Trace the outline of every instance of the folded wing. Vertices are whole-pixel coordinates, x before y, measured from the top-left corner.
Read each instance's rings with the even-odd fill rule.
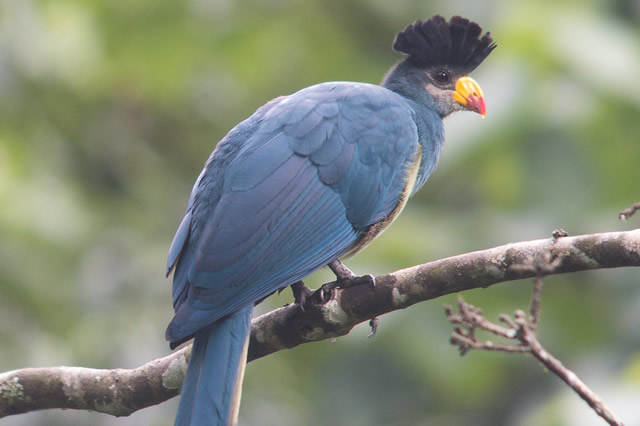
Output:
[[[352,83],[325,83],[273,101],[231,131],[218,145],[195,186],[186,216],[178,230],[170,251],[168,269],[177,263],[173,292],[176,315],[167,331],[167,338],[173,342],[185,340],[206,325],[299,280],[347,252],[370,226],[386,218],[396,206],[406,185],[409,169],[414,165],[418,144],[417,128],[409,108],[396,94],[377,86]]]

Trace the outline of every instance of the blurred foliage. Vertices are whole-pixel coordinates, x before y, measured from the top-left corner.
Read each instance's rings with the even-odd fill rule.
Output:
[[[164,277],[165,255],[196,176],[216,142],[233,126],[271,98],[326,80],[378,81],[398,56],[389,48],[395,33],[418,17],[461,14],[490,29],[499,47],[475,73],[489,104],[485,121],[472,114],[459,114],[447,120],[447,142],[440,167],[390,230],[349,264],[358,272],[382,273],[434,259],[514,241],[547,237],[560,226],[571,234],[629,229],[638,222],[619,223],[616,212],[640,199],[640,83],[640,1],[537,1],[299,0],[166,0],[160,1],[0,0],[0,370],[60,364],[110,368],[133,367],[169,352],[163,332],[172,315],[169,280]],[[480,425],[601,424],[584,403],[527,357],[473,353],[461,359],[447,341],[450,330],[440,305],[455,302],[453,296],[383,316],[375,339],[366,339],[366,324],[337,341],[308,344],[249,364],[240,421],[246,425]],[[638,271],[620,269],[547,278],[540,335],[543,343],[588,382],[630,424],[640,424],[636,407],[640,392],[640,293]],[[8,418],[6,425],[170,425],[178,402],[174,400],[120,420],[94,413],[51,411]],[[489,318],[527,305],[531,284],[517,282],[465,293],[465,298],[483,309]],[[270,298],[261,308],[263,312],[291,300],[288,292]],[[324,270],[308,281],[316,285],[329,276]]]

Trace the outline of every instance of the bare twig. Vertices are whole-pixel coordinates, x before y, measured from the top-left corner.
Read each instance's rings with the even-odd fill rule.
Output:
[[[529,320],[523,310],[516,310],[512,318],[504,314],[500,315],[500,321],[507,324],[507,328],[486,320],[479,309],[465,302],[462,297],[458,298],[458,314],[454,313],[451,307],[445,307],[449,322],[460,326],[455,328],[450,341],[459,348],[462,356],[472,349],[477,349],[515,353],[532,353],[547,369],[555,374],[571,387],[596,413],[611,425],[623,425],[606,405],[599,396],[589,389],[574,372],[565,367],[558,359],[554,357],[541,345],[536,336],[536,327],[539,320],[541,301],[542,282],[541,275],[553,273],[560,265],[559,258],[552,260],[546,256],[542,262],[534,262],[531,258],[521,265],[513,265],[516,269],[534,271],[539,275],[534,280]],[[519,342],[519,344],[509,344],[495,343],[489,340],[483,341],[477,340],[475,336],[476,327],[498,336]]]
[[[541,300],[543,284],[542,277],[553,273],[560,265],[562,261],[562,257],[553,258],[549,252],[542,254],[541,259],[537,261],[532,257],[528,258],[521,264],[512,266],[515,270],[528,271],[536,275],[533,282],[532,294],[529,312],[530,312],[529,323],[531,328],[535,331],[540,316],[541,306]],[[554,231],[552,234],[554,241],[568,236],[565,230],[560,229]]]
[[[510,318],[505,316],[501,319],[508,325],[506,327],[493,323],[483,317],[481,310],[465,302],[461,296],[459,296],[457,302],[459,313],[454,313],[450,306],[445,306],[445,310],[448,320],[452,323],[461,326],[455,328],[450,340],[451,343],[458,346],[461,355],[465,355],[470,349],[479,349],[504,352],[515,352],[520,353],[529,351],[529,349],[518,345],[497,343],[489,341],[480,341],[476,339],[475,330],[479,329],[487,331],[495,335],[503,337],[507,339],[516,339],[516,330],[511,325]]]
[[[563,259],[550,273],[556,274],[585,270],[631,266],[640,266],[640,229],[626,232],[596,234],[521,242],[435,261],[376,277],[376,286],[358,286],[332,291],[332,297],[323,304],[312,305],[303,312],[297,305],[286,306],[253,319],[248,361],[309,342],[330,339],[347,334],[355,325],[388,312],[408,307],[419,302],[474,288],[487,287],[496,283],[539,276],[533,268],[513,268],[529,259]],[[69,408],[95,410],[121,416],[129,414],[139,409],[160,403],[176,395],[183,379],[182,371],[189,352],[185,350],[151,362],[135,370],[99,370],[71,367],[59,367],[18,370],[0,374],[0,417],[47,408]],[[118,385],[124,372],[129,372],[135,392],[131,394],[120,392]],[[149,368],[157,363],[166,363],[167,367]],[[116,378],[112,382],[103,378]]]
[[[529,348],[531,353],[550,371],[557,375],[581,397],[593,410],[609,424],[615,426],[621,426],[624,424],[615,415],[599,396],[595,393],[571,370],[565,367],[562,362],[550,354],[540,343],[536,338],[535,331],[531,328],[522,311],[516,311],[515,320],[519,330],[520,341]]]
[[[541,297],[543,285],[543,281],[540,277],[536,277],[533,282],[532,296],[530,306],[530,317],[529,315],[530,326],[533,331],[535,331],[540,317],[541,305]]]
[[[619,213],[619,218],[622,220],[628,220],[636,211],[640,210],[640,202],[638,202],[627,208],[623,210]]]

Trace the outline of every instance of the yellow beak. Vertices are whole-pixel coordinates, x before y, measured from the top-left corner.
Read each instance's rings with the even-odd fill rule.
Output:
[[[484,118],[486,111],[486,107],[482,91],[479,85],[471,78],[467,76],[459,78],[456,83],[455,90],[453,93],[453,99],[466,108],[474,112],[479,113]]]

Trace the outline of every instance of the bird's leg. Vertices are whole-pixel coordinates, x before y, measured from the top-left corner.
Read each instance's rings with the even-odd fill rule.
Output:
[[[306,286],[302,280],[296,282],[290,285],[294,299],[294,303],[299,305],[302,310],[306,312],[306,308],[315,297],[315,303],[319,302],[322,304],[326,303],[331,297],[332,292],[336,287],[345,288],[366,284],[375,287],[375,277],[369,274],[361,276],[357,276],[339,260],[335,260],[327,264],[336,276],[336,281],[324,284],[318,290],[314,291]]]
[[[339,281],[343,281],[351,279],[355,277],[355,274],[338,259],[336,259],[328,264],[328,266],[336,276]]]
[[[375,276],[368,274],[361,276],[357,276],[339,260],[337,259],[328,264],[329,267],[337,277],[336,285],[345,288],[364,284],[368,284],[375,287]]]

